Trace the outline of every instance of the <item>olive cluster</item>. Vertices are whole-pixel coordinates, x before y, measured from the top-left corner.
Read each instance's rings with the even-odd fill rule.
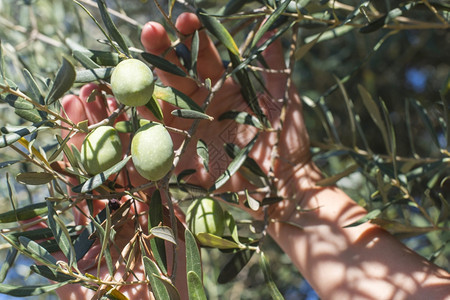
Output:
[[[156,181],[164,177],[170,170],[172,166],[174,156],[172,139],[166,128],[162,125],[158,123],[150,122],[138,129],[134,135],[131,144],[131,152],[133,164],[140,175],[149,180]],[[114,70],[111,77],[111,87],[114,95],[117,101],[128,106],[139,106],[144,105],[151,99],[154,88],[154,79],[151,69],[144,63],[137,59],[126,59],[118,64]],[[122,145],[117,130],[110,126],[100,126],[88,134],[82,145],[81,152],[81,158],[86,171],[91,174],[98,174],[112,167],[122,159]]]

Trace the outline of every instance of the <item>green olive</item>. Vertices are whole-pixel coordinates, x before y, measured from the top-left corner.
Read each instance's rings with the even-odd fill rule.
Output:
[[[129,106],[141,106],[146,104],[151,99],[154,88],[154,78],[151,69],[143,62],[137,59],[126,59],[118,64],[115,68],[111,76],[111,88],[116,98],[119,102]]]
[[[225,227],[225,217],[222,208],[219,203],[215,200],[211,198],[205,198],[201,199],[197,199],[192,202],[187,211],[186,217],[186,221],[189,228],[194,235],[201,233],[209,233],[220,237],[223,235]]]
[[[81,149],[81,156],[82,162],[86,170],[90,174],[97,174],[103,172],[117,163],[122,159],[122,145],[116,129],[110,126],[100,126],[89,133],[83,143]]]
[[[156,181],[164,177],[170,170],[172,166],[174,157],[173,147],[173,143],[170,135],[166,128],[160,124],[156,123],[148,123],[140,128],[135,134],[132,140],[131,147],[131,153],[133,162],[136,169],[140,175],[149,180]]]

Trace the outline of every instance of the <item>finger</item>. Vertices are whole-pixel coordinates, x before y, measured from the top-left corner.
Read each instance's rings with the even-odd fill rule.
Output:
[[[213,84],[222,76],[225,70],[218,51],[213,43],[208,36],[205,30],[199,31],[199,48],[197,60],[199,65],[197,67],[200,78],[205,79],[210,78]],[[176,26],[180,33],[187,36],[191,35],[201,28],[201,24],[200,21],[196,15],[192,13],[182,13],[178,18],[176,22]],[[190,48],[192,39],[191,37],[184,42]]]
[[[144,27],[141,34],[141,41],[146,50],[150,53],[156,55],[161,55],[168,49],[171,47],[171,43],[166,31],[161,24],[154,22],[148,22]],[[174,87],[187,95],[191,95],[198,90],[198,86],[193,80],[179,76],[157,69],[156,72],[159,78],[165,85]],[[178,58],[174,50],[170,49],[164,57],[167,60],[181,67],[182,67]]]

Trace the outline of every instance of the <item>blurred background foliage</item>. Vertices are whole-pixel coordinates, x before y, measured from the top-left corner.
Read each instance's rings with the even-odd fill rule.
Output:
[[[303,98],[306,123],[310,133],[315,161],[328,177],[322,184],[336,184],[345,190],[353,199],[373,213],[373,220],[394,233],[409,247],[446,269],[450,270],[449,196],[450,192],[448,140],[449,136],[448,117],[450,60],[449,1],[300,1],[292,1],[288,13],[280,21],[289,22],[299,17],[295,35],[291,29],[281,36],[287,54],[294,35],[297,40],[297,49],[305,50],[293,66],[293,80]],[[26,93],[28,88],[23,73],[24,68],[28,69],[43,87],[58,69],[63,56],[71,56],[70,46],[74,41],[90,49],[109,50],[101,41],[104,37],[89,17],[72,1],[48,0],[0,0],[0,36],[7,75]],[[252,260],[232,283],[217,286],[215,279],[228,257],[217,250],[203,250],[205,278],[209,299],[266,299],[270,297],[256,259]],[[166,23],[153,1],[126,1],[112,0],[107,2],[117,26],[129,44],[140,49],[139,31],[148,19]],[[286,299],[315,299],[314,295],[287,258],[275,244],[267,241],[264,246],[271,265],[274,280]],[[233,13],[222,20],[231,33],[246,21],[245,15],[259,11],[263,4],[272,5],[272,1],[187,1],[177,1],[174,8],[173,21],[180,12],[200,7],[214,14]],[[18,203],[44,199],[48,192],[44,189],[22,185],[14,182],[14,175],[30,168],[26,163],[0,168],[0,196],[2,211],[10,210],[7,176],[15,190]],[[11,113],[11,108],[6,103],[0,103],[0,126],[22,124],[23,120]],[[18,266],[15,272],[11,272],[5,282],[23,284],[23,277],[37,278]],[[8,149],[1,149],[0,162],[21,159]],[[232,34],[239,47],[244,41],[248,28]],[[94,0],[79,1],[99,19]],[[46,147],[46,136],[37,139],[38,146]],[[335,21],[348,22],[347,26],[332,27]],[[160,2],[162,9],[168,11],[166,0]],[[373,113],[379,111],[379,120]],[[322,32],[320,39],[314,39]],[[53,296],[45,295],[41,299]]]

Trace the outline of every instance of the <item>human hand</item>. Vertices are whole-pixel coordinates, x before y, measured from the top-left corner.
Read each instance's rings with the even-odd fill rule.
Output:
[[[309,140],[303,121],[300,100],[294,89],[290,89],[285,109],[286,114],[282,127],[280,117],[284,102],[285,91],[288,75],[280,73],[263,73],[268,94],[261,95],[259,99],[262,107],[273,126],[273,130],[261,132],[250,154],[266,174],[271,172],[274,179],[278,195],[287,199],[282,210],[288,210],[295,204],[290,201],[301,189],[305,181],[298,181],[298,175],[307,178],[305,169],[310,167]],[[225,112],[232,110],[248,110],[247,105],[240,92],[240,86],[229,77],[217,92],[206,112],[213,117],[214,121],[200,121],[195,133],[176,166],[175,173],[188,169],[195,169],[196,173],[188,178],[188,182],[208,188],[221,175],[230,161],[223,147],[224,143],[233,143],[243,148],[256,134],[256,129],[246,125],[239,125],[232,120],[219,121],[218,117]],[[99,86],[91,84],[82,88],[78,97],[72,95],[65,97],[62,103],[65,111],[74,124],[88,119],[90,126],[106,118],[117,108],[117,104],[113,98],[108,98],[106,103],[101,97],[97,96],[95,101],[87,103],[86,99]],[[225,71],[222,61],[215,47],[204,31],[200,31],[200,48],[198,58],[198,73],[201,79],[210,78],[213,85],[221,79]],[[146,51],[159,56],[171,46],[166,30],[159,24],[150,21],[143,29],[141,39]],[[209,92],[190,79],[182,78],[156,69],[158,76],[164,85],[172,86],[189,96],[201,106],[205,100]],[[276,42],[263,53],[269,66],[276,71],[285,69],[284,55],[280,43]],[[181,34],[189,36],[202,26],[194,14],[181,14],[175,25]],[[147,181],[139,176],[130,162],[115,182],[125,187],[142,185]],[[188,131],[192,123],[171,115],[172,106],[164,102],[160,102],[165,117],[164,122],[166,126]],[[115,242],[119,249],[123,249],[135,235],[135,220],[131,220],[120,227]],[[237,172],[219,191],[242,191],[255,188]],[[197,157],[196,146],[198,138],[204,140],[209,148],[211,159],[209,173],[203,166],[203,162]],[[141,300],[148,296],[147,288],[143,285],[134,285],[121,288],[122,293],[136,296],[138,293]],[[92,248],[82,260],[86,262],[94,261],[99,249],[98,245]],[[88,290],[70,288],[63,291],[66,296],[68,291],[76,296],[87,296]],[[83,134],[77,134],[69,142],[79,149],[84,138]],[[185,136],[175,133],[172,136],[176,150],[181,145]],[[77,224],[84,224],[89,221],[81,212],[74,211]],[[174,63],[180,65],[178,58],[173,50],[169,50],[165,58]],[[145,278],[142,264],[137,261],[134,271],[137,277]],[[139,108],[139,114],[146,119],[155,119],[146,108]],[[106,202],[98,200],[94,204],[94,215],[104,208]],[[120,135],[125,154],[130,141],[129,135]],[[134,207],[137,213],[147,210],[146,204],[139,202]],[[108,274],[107,268],[103,265],[100,273],[102,277]],[[147,227],[145,218],[138,218],[143,229]],[[258,218],[262,217],[261,212],[248,211]],[[260,200],[268,194],[256,195],[254,197]],[[279,210],[273,209],[273,216],[279,216]],[[78,206],[87,213],[87,208],[82,204]],[[124,274],[126,270],[122,269],[117,274]],[[184,40],[188,47],[190,39]],[[312,180],[310,176],[306,181]]]
[[[280,217],[280,210],[291,210],[295,202],[290,200],[304,188],[310,187],[320,176],[310,161],[309,139],[303,120],[300,97],[292,86],[286,94],[288,74],[281,72],[261,72],[268,93],[261,94],[258,99],[273,128],[259,133],[259,136],[249,156],[257,162],[265,174],[271,174],[276,190],[259,194],[252,194],[256,199],[261,200],[272,193],[288,200],[272,207],[273,217]],[[193,169],[197,172],[189,177],[187,182],[209,188],[220,175],[224,172],[231,160],[224,150],[224,144],[232,143],[242,148],[255,136],[257,130],[251,126],[238,124],[233,120],[218,120],[223,113],[233,110],[240,111],[249,111],[248,106],[241,93],[241,87],[229,76],[215,95],[206,112],[215,119],[211,121],[201,121],[185,152],[181,157],[175,172],[179,172],[185,169]],[[211,79],[213,86],[221,79],[225,71],[221,57],[205,31],[200,31],[200,48],[198,56],[198,74],[201,79]],[[189,96],[201,106],[209,93],[206,89],[197,85],[193,80],[183,78],[160,70],[156,70],[157,75],[165,85],[174,87]],[[162,54],[170,47],[171,43],[165,30],[159,23],[149,22],[143,29],[141,39],[142,43],[147,51],[156,55]],[[279,71],[287,69],[280,41],[277,40],[262,53],[269,67],[273,70]],[[182,35],[189,36],[202,26],[194,14],[185,13],[179,16],[176,26]],[[241,174],[237,173],[217,192],[224,191],[241,192],[247,189],[251,190],[255,188]],[[166,117],[165,125],[188,131],[192,123],[170,115],[172,108],[168,103],[160,102]],[[211,159],[209,172],[203,167],[203,163],[196,153],[196,147],[198,138],[207,143]],[[171,62],[181,66],[178,58],[173,49],[164,56]],[[249,211],[255,218],[262,218],[261,211]],[[151,119],[152,117],[148,111],[141,109],[140,113],[145,117]],[[179,146],[183,137],[174,136],[175,145]],[[190,37],[184,41],[189,48]],[[281,113],[285,113],[283,122]]]

